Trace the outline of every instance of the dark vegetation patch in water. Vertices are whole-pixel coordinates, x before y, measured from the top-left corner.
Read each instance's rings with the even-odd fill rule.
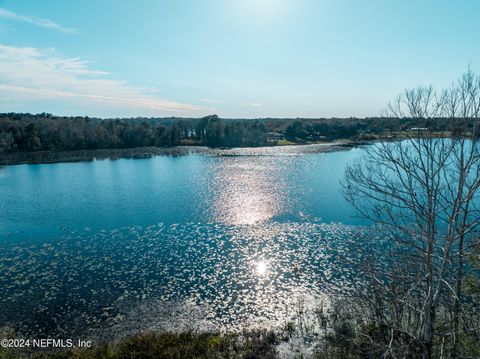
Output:
[[[147,330],[160,332],[192,330],[238,330],[246,328],[262,328],[282,325],[292,317],[295,304],[301,297],[312,302],[334,293],[347,292],[360,280],[358,271],[352,268],[360,268],[366,255],[381,249],[371,242],[365,252],[368,228],[331,224],[289,222],[285,223],[266,222],[253,225],[235,226],[216,224],[154,225],[146,227],[133,227],[97,232],[68,233],[61,238],[5,244],[0,260],[0,324],[11,328],[19,335],[38,337],[68,337],[77,336],[104,339],[123,337]]]

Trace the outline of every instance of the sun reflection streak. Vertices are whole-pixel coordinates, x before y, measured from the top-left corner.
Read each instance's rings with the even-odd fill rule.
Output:
[[[217,195],[213,205],[214,219],[219,222],[237,225],[252,224],[257,222],[269,220],[277,214],[283,209],[285,200],[284,185],[279,181],[273,179],[278,177],[273,173],[269,173],[267,169],[270,166],[262,166],[258,163],[252,161],[252,159],[238,158],[230,160],[227,165],[222,166],[216,174],[216,191]]]

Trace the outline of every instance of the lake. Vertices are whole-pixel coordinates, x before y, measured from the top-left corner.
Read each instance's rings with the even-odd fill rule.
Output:
[[[306,302],[317,302],[333,291],[348,288],[356,279],[350,261],[362,261],[362,251],[356,250],[367,228],[362,220],[354,217],[355,211],[342,197],[340,183],[346,165],[360,156],[363,150],[358,148],[337,152],[320,153],[310,146],[223,150],[175,157],[162,156],[145,159],[104,160],[89,162],[8,166],[0,168],[0,304],[0,326],[9,326],[22,335],[116,337],[147,329],[162,330],[218,328],[228,330],[246,326],[256,327],[280,325],[292,317],[292,308]]]

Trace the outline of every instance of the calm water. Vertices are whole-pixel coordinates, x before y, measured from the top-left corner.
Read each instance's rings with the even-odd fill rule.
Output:
[[[339,184],[345,165],[361,155],[361,149],[328,153],[312,153],[312,147],[287,147],[213,152],[209,155],[193,154],[177,157],[37,165],[21,165],[0,168],[0,327],[6,325],[25,335],[121,335],[143,329],[174,329],[192,325],[198,328],[235,328],[241,325],[275,325],[289,319],[294,301],[323,298],[330,290],[346,288],[356,279],[343,258],[362,261],[361,251],[355,250],[365,229],[341,195]]]

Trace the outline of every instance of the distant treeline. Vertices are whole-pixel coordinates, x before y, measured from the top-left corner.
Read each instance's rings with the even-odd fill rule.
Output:
[[[55,116],[45,113],[39,114],[5,113],[0,115],[0,153],[5,152],[59,151],[93,149],[112,149],[157,146],[164,147],[183,145],[201,145],[213,147],[252,147],[273,145],[287,141],[302,143],[343,138],[357,140],[367,140],[390,133],[408,130],[415,127],[434,126],[441,130],[448,128],[448,119],[439,119],[426,124],[423,120],[411,119],[376,118],[320,119],[222,119],[214,115],[201,118],[148,118],[104,119],[85,117],[69,117]]]

